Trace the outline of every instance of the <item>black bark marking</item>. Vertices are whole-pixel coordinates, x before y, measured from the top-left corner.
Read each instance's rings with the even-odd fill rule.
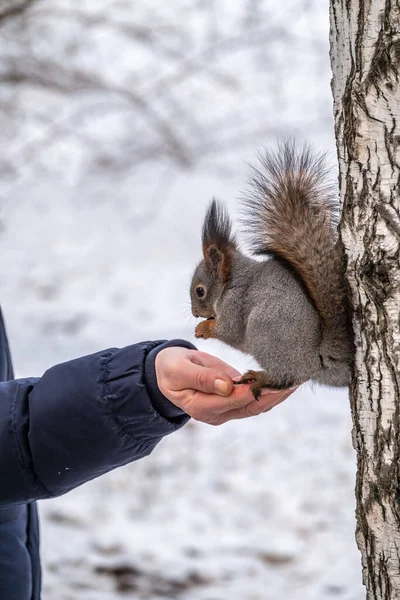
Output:
[[[397,237],[400,243],[400,214],[390,205],[389,205],[383,203],[377,206],[377,210],[379,211],[380,215],[384,220],[386,224],[393,234]]]

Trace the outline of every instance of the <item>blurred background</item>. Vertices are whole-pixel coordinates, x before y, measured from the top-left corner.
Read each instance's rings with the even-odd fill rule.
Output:
[[[54,363],[111,346],[122,346],[145,339],[182,337],[193,341],[194,320],[190,315],[188,290],[191,274],[200,256],[200,228],[206,205],[213,195],[225,200],[234,214],[256,151],[282,133],[309,139],[336,164],[330,86],[328,0],[244,0],[234,3],[227,0],[2,0],[0,7],[0,230],[1,297],[18,376],[39,376]],[[280,600],[362,600],[360,557],[354,541],[354,492],[355,458],[351,443],[351,423],[346,392],[305,385],[282,406],[260,417],[215,428],[194,422],[162,442],[149,458],[120,469],[61,498],[41,503],[44,600],[111,600],[128,597],[140,600]],[[242,371],[251,365],[250,359],[215,342],[199,342],[199,348],[219,355]]]

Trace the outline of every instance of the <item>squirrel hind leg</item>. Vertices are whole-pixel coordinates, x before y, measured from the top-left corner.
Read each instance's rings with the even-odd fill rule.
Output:
[[[262,390],[266,388],[278,390],[279,389],[286,389],[295,385],[295,381],[286,377],[282,380],[278,382],[273,380],[269,374],[264,371],[249,370],[242,376],[240,380],[234,381],[234,385],[251,383],[250,389],[255,399],[259,400]]]

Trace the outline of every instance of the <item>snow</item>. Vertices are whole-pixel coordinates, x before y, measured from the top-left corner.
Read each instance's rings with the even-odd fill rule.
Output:
[[[307,42],[303,55],[288,58],[285,39],[279,44],[279,35],[268,48],[270,62],[278,61],[285,73],[278,84],[275,70],[264,81],[250,68],[250,52],[217,56],[202,54],[205,19],[209,17],[209,4],[199,2],[195,20],[188,1],[133,3],[131,17],[155,21],[168,56],[147,81],[148,88],[179,71],[170,57],[193,39],[191,58],[201,63],[190,79],[165,87],[170,101],[185,98],[183,105],[159,104],[169,119],[172,115],[190,156],[199,156],[189,169],[165,154],[141,161],[134,169],[119,161],[129,137],[154,142],[158,134],[131,118],[128,130],[118,103],[106,113],[92,109],[101,99],[63,97],[29,87],[18,98],[25,122],[17,121],[1,137],[13,167],[2,181],[0,252],[1,296],[18,376],[40,375],[52,364],[107,347],[127,345],[139,340],[181,337],[193,341],[194,319],[190,316],[188,290],[191,274],[200,256],[200,228],[206,205],[213,195],[225,201],[234,215],[251,161],[260,145],[260,133],[268,144],[276,132],[289,131],[307,137],[334,156],[327,48],[328,14],[326,1],[285,26]],[[346,391],[304,385],[284,403],[265,415],[215,428],[191,421],[183,429],[163,440],[150,457],[101,477],[60,498],[40,503],[45,600],[114,600],[125,597],[156,600],[274,600],[285,597],[294,600],[362,600],[360,557],[354,541],[354,498],[355,456],[351,444],[351,421]],[[155,57],[149,48],[100,29],[73,50],[73,61],[121,85],[131,77],[143,85],[140,76]],[[89,148],[83,137],[61,133],[54,140],[46,141],[46,127],[36,116],[47,111],[95,141]],[[252,360],[218,343],[199,341],[198,348],[217,355],[244,372]],[[221,2],[216,14],[230,17],[218,20],[219,31],[235,29],[240,15],[229,2]],[[80,24],[67,20],[59,40],[63,53]],[[210,60],[225,82],[223,90],[205,76],[204,67]],[[178,8],[185,17],[185,28],[162,33],[162,23],[174,24]],[[184,103],[196,108],[197,123],[178,119]],[[107,169],[95,153],[105,150],[116,163]],[[125,2],[104,3],[116,20]],[[32,47],[39,56],[49,51],[44,42]],[[292,13],[284,9],[276,17],[277,26]],[[231,124],[236,121],[244,139],[235,138]],[[122,48],[127,49],[117,70],[113,66]],[[240,89],[236,89],[235,68],[242,73]],[[94,6],[82,1],[81,9],[91,13]],[[258,49],[260,69],[267,57]],[[44,16],[43,27],[57,22]],[[266,7],[272,3],[254,2],[254,7]],[[325,59],[315,60],[322,47]],[[53,30],[50,45],[58,42]]]

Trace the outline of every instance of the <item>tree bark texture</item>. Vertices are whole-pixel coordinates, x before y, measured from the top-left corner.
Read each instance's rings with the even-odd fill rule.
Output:
[[[352,300],[356,350],[355,374],[350,392],[353,421],[353,441],[357,454],[358,469],[356,487],[357,542],[362,555],[363,582],[366,586],[368,600],[400,599],[400,281],[400,204],[399,197],[400,173],[400,0],[330,0],[332,86],[334,101],[335,129],[339,162],[339,179],[342,210],[341,237],[347,258],[347,275]]]

